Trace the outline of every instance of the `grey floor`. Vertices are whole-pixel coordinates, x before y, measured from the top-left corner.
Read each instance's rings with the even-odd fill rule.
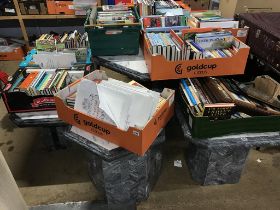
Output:
[[[184,160],[184,154],[186,146],[181,132],[175,121],[167,129],[167,142],[165,145],[165,159],[162,174],[148,200],[139,204],[138,209],[235,209],[280,209],[280,149],[276,148],[262,149],[261,151],[251,150],[240,183],[233,185],[211,186],[203,187],[192,181],[187,167]],[[48,151],[46,147],[49,136],[48,130],[41,128],[18,128],[11,123],[8,117],[4,104],[1,99],[0,104],[0,117],[1,121],[0,140],[0,147],[15,178],[22,194],[28,205],[32,206],[43,204],[48,204],[60,202],[83,201],[89,201],[103,198],[90,182],[87,172],[87,166],[86,157],[82,149],[78,146],[74,144],[68,145],[66,150]],[[10,74],[16,70],[17,62],[0,62],[0,69],[10,73]],[[173,167],[174,160],[182,160],[183,164],[182,168]],[[115,77],[121,77],[121,76],[110,72],[109,74]],[[258,158],[262,162],[257,162]]]

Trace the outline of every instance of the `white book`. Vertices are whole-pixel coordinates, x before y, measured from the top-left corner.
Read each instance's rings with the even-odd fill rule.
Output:
[[[210,27],[219,28],[238,28],[239,26],[239,21],[224,21],[218,22],[218,21],[216,22],[200,22],[200,28],[212,28]]]

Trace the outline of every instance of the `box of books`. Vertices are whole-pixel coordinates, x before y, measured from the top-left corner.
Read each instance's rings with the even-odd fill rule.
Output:
[[[53,95],[59,90],[65,87],[70,83],[84,76],[84,71],[74,71],[59,69],[18,69],[12,77],[12,79],[5,87],[2,93],[2,97],[8,112],[11,113],[42,111],[50,110],[54,110],[56,109]]]
[[[196,29],[185,29],[180,33],[176,33],[172,30],[168,33],[146,33],[144,39],[144,56],[149,72],[152,81],[185,78],[216,76],[244,74],[246,64],[250,48],[239,40],[234,37],[230,31],[215,29]]]
[[[179,98],[179,106],[186,119],[193,138],[207,138],[239,133],[276,132],[274,131],[279,131],[280,119],[280,106],[276,107],[253,98],[244,93],[244,88],[247,83],[241,83],[236,80],[225,78],[210,78],[202,78],[182,79],[180,83],[178,98]]]
[[[192,12],[190,13],[190,17],[188,19],[188,24],[190,27],[199,28],[223,28],[231,31],[234,36],[240,40],[245,43],[246,41],[249,28],[239,28],[239,21],[234,20],[234,18],[224,18],[220,10],[205,10],[207,11]]]
[[[39,52],[35,49],[30,50],[27,55],[21,63],[20,61],[19,68],[23,69],[29,67],[42,68],[65,68],[82,65],[82,64],[86,65],[90,65],[92,64],[91,57],[91,51],[90,49],[82,48],[79,48],[75,49],[65,49],[61,52],[56,52],[56,51],[49,53],[51,52]],[[70,54],[72,54],[76,56],[72,56],[74,60],[69,62],[69,64],[67,64],[60,62],[56,62],[55,60],[61,61],[64,57],[66,53],[67,54],[66,56]],[[45,61],[46,62],[38,62],[40,61],[43,56]],[[49,60],[45,59],[49,56]]]
[[[156,0],[158,1],[152,0],[137,0],[137,4],[136,5],[139,11],[139,15],[143,18],[149,16],[156,15],[171,16],[182,15],[186,13],[187,11],[188,15],[191,10],[188,6],[181,1],[167,0]]]
[[[58,34],[42,34],[36,41],[36,49],[39,51],[47,51],[51,52],[56,51],[62,51],[65,49],[70,49],[85,48],[89,47],[88,42],[88,34],[86,33],[81,34],[76,29],[74,32],[70,33],[64,33],[60,35]]]
[[[89,37],[90,47],[92,51],[92,55],[98,56],[101,55],[129,55],[138,54],[139,50],[139,44],[141,25],[136,9],[134,7],[130,7],[123,5],[104,5],[104,6],[93,9],[90,12],[85,23],[85,31],[87,31]]]
[[[64,121],[74,126],[126,149],[137,154],[142,155],[145,153],[161,131],[172,117],[174,113],[174,101],[175,91],[166,88],[160,93],[150,90],[133,81],[127,83],[107,77],[104,71],[96,70],[86,76],[82,79],[71,84],[57,93],[55,96],[55,101],[59,118]]]

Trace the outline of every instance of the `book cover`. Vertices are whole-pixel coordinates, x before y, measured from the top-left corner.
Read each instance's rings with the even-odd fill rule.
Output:
[[[21,84],[20,83],[19,89],[22,90],[26,90],[28,87],[36,77],[38,75],[38,71],[36,71],[29,73],[29,74]]]

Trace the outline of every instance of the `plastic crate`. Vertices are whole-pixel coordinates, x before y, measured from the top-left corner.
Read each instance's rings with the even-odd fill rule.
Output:
[[[89,20],[90,14],[89,12],[85,24],[85,30],[88,34],[91,50],[93,56],[110,55],[134,55],[138,54],[139,50],[139,45],[141,25],[139,21],[139,16],[135,8],[133,8],[134,13],[138,23],[127,25],[90,25]],[[100,8],[97,9],[100,10]]]

